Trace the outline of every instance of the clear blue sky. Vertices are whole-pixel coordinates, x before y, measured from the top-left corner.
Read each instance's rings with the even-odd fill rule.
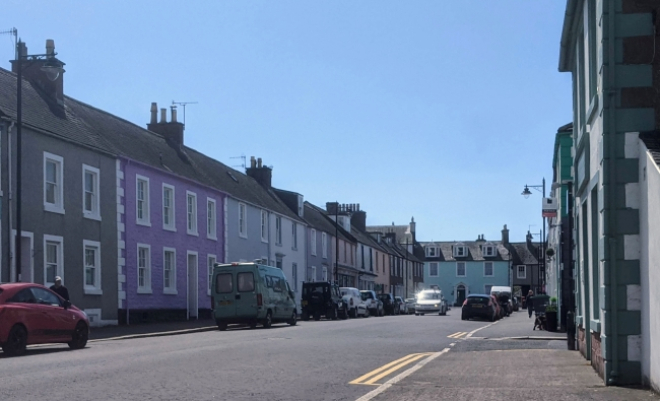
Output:
[[[43,53],[46,39],[54,39],[59,58],[66,63],[65,94],[145,127],[152,100],[166,108],[174,101],[198,101],[187,107],[185,143],[228,165],[241,165],[240,155],[262,157],[265,164],[273,166],[273,185],[303,194],[305,199],[323,207],[327,201],[362,204],[369,225],[406,224],[414,215],[420,240],[475,240],[479,234],[498,240],[503,224],[508,224],[512,240],[523,240],[528,229],[538,232],[542,226],[540,192],[525,200],[520,194],[525,184],[551,183],[554,136],[557,128],[571,121],[571,75],[557,72],[560,38],[565,2],[556,0],[352,1],[181,1],[159,0],[67,1],[3,0],[0,31],[16,27],[30,54]],[[9,60],[14,57],[13,38],[0,35],[0,66],[10,70]]]

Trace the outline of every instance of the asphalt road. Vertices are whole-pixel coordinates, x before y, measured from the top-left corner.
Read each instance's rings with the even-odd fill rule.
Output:
[[[15,358],[0,357],[0,400],[88,400],[92,399],[121,400],[355,400],[391,378],[449,346],[473,331],[489,325],[486,321],[460,321],[460,309],[453,309],[445,316],[393,316],[352,319],[344,321],[299,322],[297,326],[277,325],[270,329],[231,329],[225,332],[215,331],[174,336],[94,342],[83,350],[69,351],[67,345],[30,348],[26,356]]]

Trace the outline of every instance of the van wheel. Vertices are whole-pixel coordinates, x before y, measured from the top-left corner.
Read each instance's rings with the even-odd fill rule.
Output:
[[[225,331],[227,328],[227,324],[226,322],[216,321],[216,323],[218,327],[219,331]]]
[[[305,311],[303,311],[302,314],[302,320],[304,321],[308,321],[309,319],[309,313]]]
[[[356,318],[358,317],[357,312],[355,308],[354,308],[350,310],[349,311],[349,315],[347,315],[351,318]]]
[[[263,327],[267,329],[271,327],[272,325],[272,314],[270,310],[269,310],[266,315],[265,319],[263,321]]]
[[[27,332],[23,326],[19,325],[15,325],[11,330],[7,339],[7,341],[2,347],[4,353],[9,356],[19,356],[25,353],[27,342]]]
[[[288,322],[289,325],[294,326],[296,325],[297,321],[297,314],[295,310],[294,310],[290,319]]]

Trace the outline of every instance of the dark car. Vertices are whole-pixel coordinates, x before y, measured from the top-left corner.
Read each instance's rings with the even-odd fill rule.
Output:
[[[493,297],[486,294],[470,294],[463,303],[461,318],[463,320],[468,320],[474,317],[478,317],[494,321],[497,317],[496,305],[494,304]]]
[[[307,282],[303,283],[302,294],[302,319],[307,321],[311,317],[318,321],[323,315],[328,319],[336,320],[338,318],[347,319],[347,308],[344,303],[338,286],[327,282]]]
[[[13,356],[25,353],[27,345],[45,343],[67,343],[71,349],[84,348],[88,340],[89,328],[89,320],[85,313],[49,289],[39,284],[27,283],[14,283],[10,284],[0,284],[0,345],[6,355]]]
[[[384,314],[394,315],[400,313],[400,305],[397,303],[392,294],[388,293],[383,293],[379,294],[378,293],[378,297],[383,303]]]

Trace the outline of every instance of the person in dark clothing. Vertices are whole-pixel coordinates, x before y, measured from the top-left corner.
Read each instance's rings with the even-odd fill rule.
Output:
[[[59,295],[67,301],[69,301],[69,295],[68,291],[66,287],[62,285],[62,280],[60,276],[56,276],[55,279],[55,284],[50,287],[50,289]]]
[[[526,300],[526,305],[528,310],[529,318],[533,317],[532,316],[533,308],[533,299],[532,299],[534,294],[532,290],[529,290]]]

